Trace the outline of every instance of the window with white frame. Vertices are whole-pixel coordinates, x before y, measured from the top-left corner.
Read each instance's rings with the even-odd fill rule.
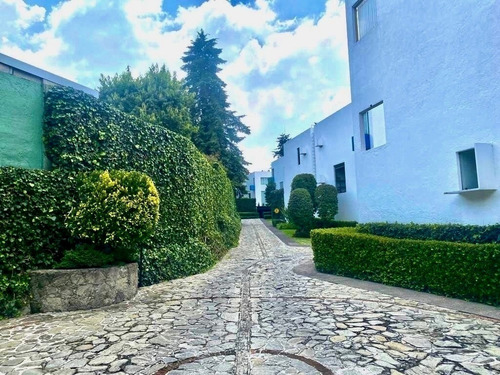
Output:
[[[383,104],[381,101],[379,104],[372,106],[366,110],[361,113],[361,122],[364,146],[364,149],[367,150],[384,145],[386,142],[385,121]]]
[[[356,41],[358,41],[365,35],[375,26],[377,17],[375,0],[360,0],[355,3],[353,7],[354,13],[354,18],[356,37]]]
[[[474,143],[473,147],[460,151],[456,152],[459,176],[459,190],[445,192],[445,194],[463,194],[475,191],[493,191],[498,189],[495,171],[494,150],[493,144],[489,143]]]
[[[346,184],[345,167],[345,163],[339,163],[341,164],[334,165],[335,178],[335,182],[336,188],[338,193],[345,193],[346,191]]]

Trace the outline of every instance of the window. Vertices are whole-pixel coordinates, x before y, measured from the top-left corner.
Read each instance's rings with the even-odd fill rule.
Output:
[[[356,37],[356,41],[358,41],[365,35],[375,26],[376,22],[376,5],[374,0],[361,0],[357,2],[353,5],[354,13],[354,18]]]
[[[266,205],[265,192],[261,192],[261,205],[264,205],[262,206]]]
[[[300,148],[297,148],[297,157],[298,165],[299,165],[301,164],[300,155],[301,157],[300,152]]]
[[[366,150],[384,145],[386,143],[385,122],[383,104],[382,102],[371,107],[367,110],[361,113],[362,121],[362,130],[364,141],[364,145]]]
[[[474,149],[470,149],[458,153],[458,160],[460,171],[461,189],[464,190],[474,189],[478,188],[478,178],[477,173],[475,152]]]
[[[338,193],[345,193],[346,191],[346,186],[345,167],[345,163],[341,163],[334,166],[335,178],[335,183],[337,190]]]
[[[266,177],[261,177],[261,185],[267,185],[269,181],[270,180]]]
[[[284,187],[282,180],[280,183],[280,189],[283,189],[283,185]]]
[[[458,191],[450,191],[444,193],[446,194],[467,194],[474,191],[492,191],[497,190],[497,186],[495,172],[493,145],[486,143],[475,143],[473,147],[456,153],[457,156],[459,189]]]

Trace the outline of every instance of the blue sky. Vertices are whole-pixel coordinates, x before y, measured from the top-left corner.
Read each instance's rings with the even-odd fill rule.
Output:
[[[203,28],[209,36],[217,39],[226,63],[219,74],[225,82],[232,109],[246,116],[243,120],[253,131],[240,145],[251,171],[269,169],[276,138],[280,133],[285,132],[295,136],[348,103],[350,99],[347,47],[344,3],[340,0],[0,0],[0,52],[96,89],[100,74],[110,75],[124,70],[127,65],[131,67],[133,74],[142,74],[152,62],[163,64],[183,78],[181,57],[199,29]]]

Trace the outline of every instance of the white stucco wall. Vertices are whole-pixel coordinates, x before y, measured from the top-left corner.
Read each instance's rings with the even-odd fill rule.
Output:
[[[250,173],[247,177],[246,185],[248,193],[250,194],[250,198],[256,198],[256,204],[261,206],[266,204],[265,199],[262,193],[264,193],[267,185],[267,183],[263,184],[261,179],[263,178],[268,179],[272,177],[271,169],[267,171],[259,171]],[[253,190],[251,190],[251,184],[256,188]]]
[[[347,0],[346,8],[349,44],[352,102],[352,118],[356,149],[355,156],[358,195],[359,221],[450,222],[481,224],[500,222],[500,191],[444,195],[446,191],[459,190],[456,152],[473,147],[474,143],[491,143],[493,147],[496,188],[500,189],[500,52],[500,2],[495,0],[427,1],[390,1],[376,0],[377,10],[377,25],[359,41],[355,42],[352,6],[356,0]],[[361,150],[360,112],[383,100],[384,106],[387,141],[385,145],[366,151]]]
[[[284,144],[284,156],[279,159],[279,163],[277,166],[274,161],[272,165],[275,170],[275,175],[277,169],[280,168],[284,171],[283,186],[284,190],[285,206],[287,206],[291,190],[291,182],[296,175],[302,173],[309,173],[314,174],[313,162],[311,129],[306,130]],[[306,153],[300,156],[301,162],[299,166],[298,162],[297,153],[297,148],[300,148],[300,153]],[[279,182],[277,182],[277,186],[279,189]]]
[[[352,116],[350,104],[320,122],[314,127],[315,144],[323,147],[316,147],[316,179],[318,183],[324,183],[336,185],[335,180],[334,165],[345,163],[346,187],[346,192],[338,194],[339,211],[335,218],[337,220],[357,220],[357,189],[354,152],[352,150],[351,138],[353,135]]]

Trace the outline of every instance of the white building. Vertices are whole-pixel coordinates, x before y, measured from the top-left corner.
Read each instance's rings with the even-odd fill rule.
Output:
[[[266,205],[265,194],[265,190],[269,181],[272,177],[272,173],[269,169],[268,171],[263,171],[253,172],[247,175],[246,188],[248,192],[248,198],[256,198],[256,205],[261,206]]]
[[[346,0],[346,11],[352,100],[350,104],[286,143],[283,156],[272,164],[277,185],[283,184],[286,203],[289,197],[291,180],[298,173],[313,173],[318,181],[336,185],[339,191],[339,219],[351,219],[363,222],[381,221],[416,222],[451,222],[475,224],[500,223],[500,35],[497,16],[500,12],[500,2],[467,0],[455,2],[440,0],[430,2],[418,1]]]

